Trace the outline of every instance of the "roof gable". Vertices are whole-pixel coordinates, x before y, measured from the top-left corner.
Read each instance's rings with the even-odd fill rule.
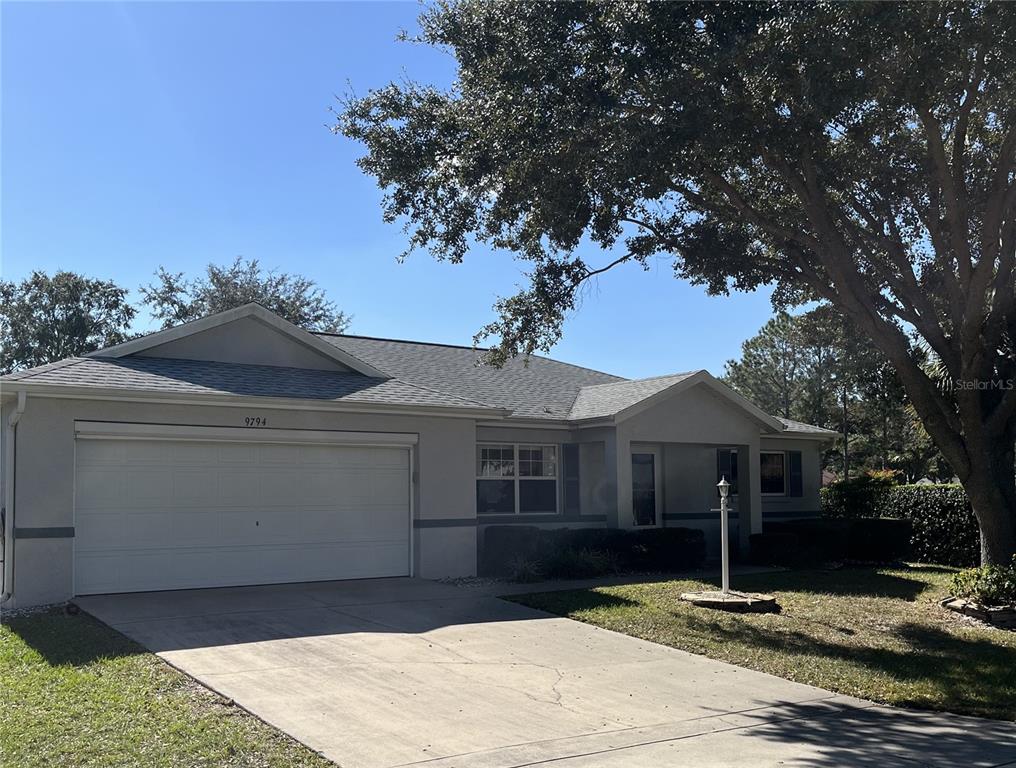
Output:
[[[685,391],[694,386],[705,386],[729,405],[743,412],[766,430],[776,433],[782,432],[785,426],[777,419],[767,414],[745,398],[704,370],[638,380],[630,380],[585,387],[579,393],[569,415],[569,419],[575,421],[596,421],[608,419],[615,423],[623,421]]]
[[[324,342],[315,335],[296,326],[257,304],[249,304],[212,315],[92,353],[90,357],[122,358],[130,356],[196,360],[251,365],[263,365],[354,373],[386,379],[387,374],[344,351]]]

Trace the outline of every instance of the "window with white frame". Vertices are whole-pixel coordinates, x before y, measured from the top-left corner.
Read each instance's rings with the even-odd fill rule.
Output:
[[[765,495],[786,495],[786,465],[784,452],[761,451],[760,456],[760,471],[761,493]]]
[[[506,444],[478,444],[477,449],[477,515],[544,513],[556,513],[558,509],[558,454],[556,445]]]

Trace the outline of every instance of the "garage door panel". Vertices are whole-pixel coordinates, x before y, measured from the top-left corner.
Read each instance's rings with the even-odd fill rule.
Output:
[[[78,442],[76,498],[75,583],[78,594],[403,575],[409,573],[409,453],[407,448],[140,440],[82,440]]]
[[[250,548],[135,549],[106,553],[84,553],[77,558],[75,579],[79,595],[123,591],[123,583],[130,582],[132,591],[198,588],[212,586],[231,586],[335,579],[335,562],[343,563],[343,578],[380,578],[405,569],[405,547],[402,541],[375,542],[370,551],[350,543],[333,543],[265,548],[252,557]],[[295,557],[302,563],[299,579],[294,577],[292,566]],[[165,574],[174,573],[173,585],[167,586]]]
[[[76,479],[75,496],[75,510],[102,510],[117,509],[121,506],[124,493],[125,481],[121,470],[100,470],[93,467],[78,470]]]

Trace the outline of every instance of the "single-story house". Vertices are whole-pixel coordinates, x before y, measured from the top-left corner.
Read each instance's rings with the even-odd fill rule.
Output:
[[[470,347],[308,332],[253,303],[78,357],[11,374],[0,379],[3,426],[3,589],[6,607],[50,603],[85,594],[412,575],[429,578],[473,575],[483,531],[490,525],[648,527],[679,526],[704,528],[715,554],[717,547],[719,475],[733,481],[735,542],[741,545],[769,519],[814,515],[819,508],[820,452],[834,433],[767,414],[704,371],[632,380],[538,356],[497,369],[477,364],[480,352]]]

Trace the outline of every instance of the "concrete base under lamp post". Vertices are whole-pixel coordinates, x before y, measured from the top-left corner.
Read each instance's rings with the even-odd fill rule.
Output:
[[[779,606],[775,597],[771,595],[739,592],[730,589],[729,574],[728,501],[730,484],[724,476],[717,485],[720,497],[721,535],[721,591],[703,591],[683,593],[680,599],[698,606],[736,612],[779,612]]]

